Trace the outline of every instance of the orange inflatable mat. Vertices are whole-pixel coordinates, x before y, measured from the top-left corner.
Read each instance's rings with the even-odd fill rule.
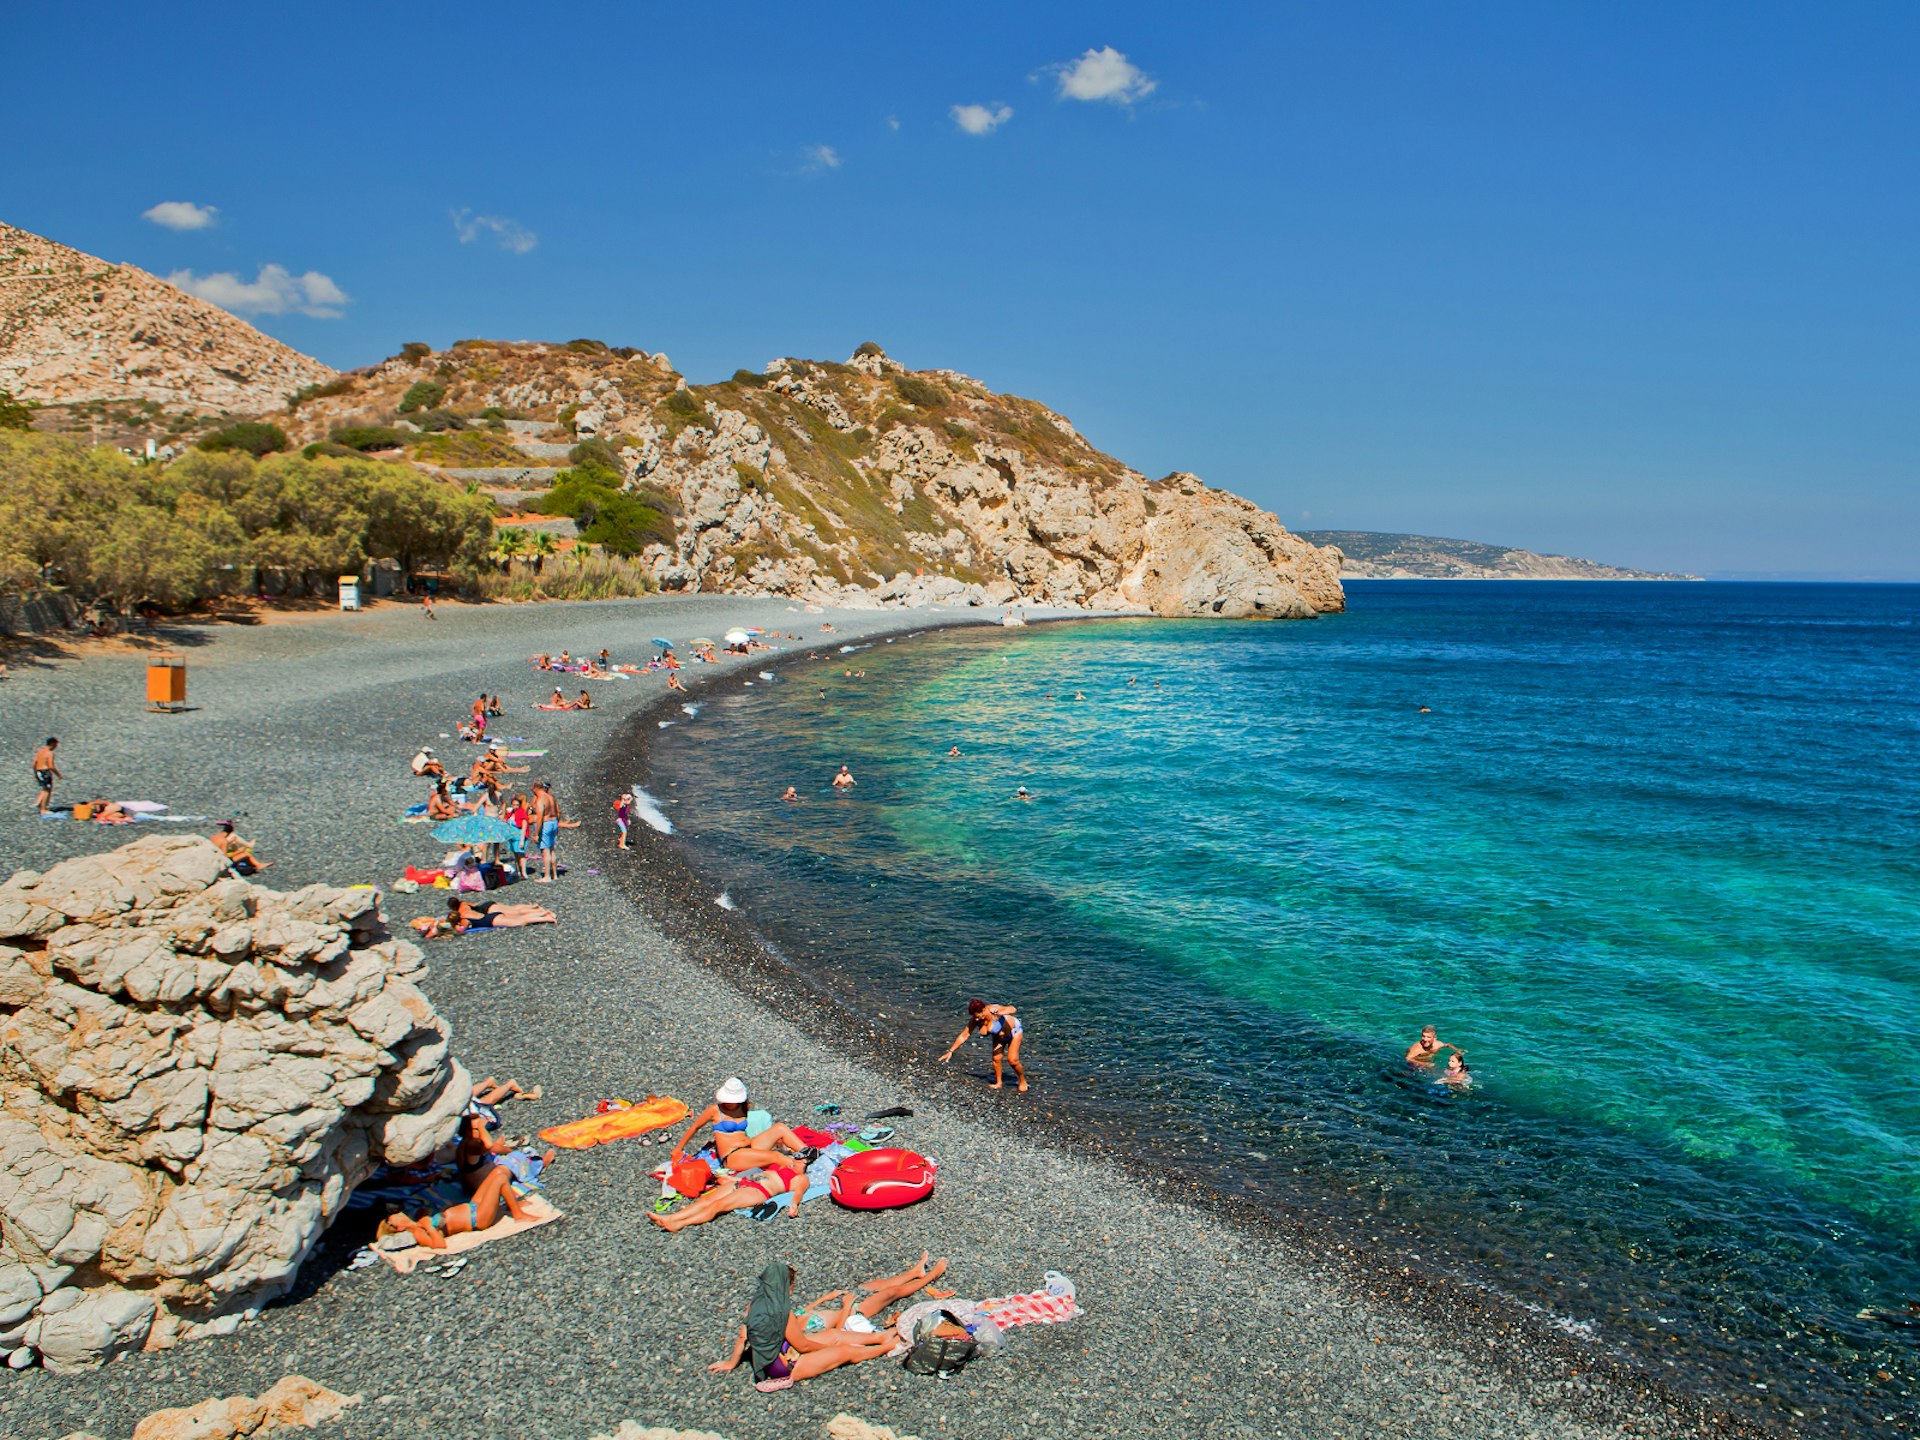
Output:
[[[540,1138],[561,1148],[582,1149],[621,1139],[632,1138],[678,1123],[689,1114],[687,1105],[673,1098],[648,1095],[647,1099],[628,1108],[590,1116],[540,1131]]]

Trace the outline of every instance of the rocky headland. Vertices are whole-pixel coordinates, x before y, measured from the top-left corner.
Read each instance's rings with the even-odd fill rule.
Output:
[[[161,1347],[190,1335],[226,1333],[290,1287],[300,1265],[352,1192],[380,1164],[417,1162],[447,1140],[471,1090],[464,1070],[450,1058],[448,1030],[416,984],[427,972],[417,948],[385,935],[372,890],[315,886],[284,894],[230,876],[220,852],[199,836],[153,836],[96,856],[66,860],[42,875],[22,870],[0,888],[0,1352],[14,1369],[39,1362],[55,1372],[86,1368],[127,1349]]]
[[[1540,553],[1481,542],[1407,534],[1354,531],[1307,531],[1301,536],[1315,544],[1336,548],[1342,555],[1341,575],[1348,579],[1468,579],[1685,581],[1699,578],[1688,574],[1636,570],[1568,556]]]

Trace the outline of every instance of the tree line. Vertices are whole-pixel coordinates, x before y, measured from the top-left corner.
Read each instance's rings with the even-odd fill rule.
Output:
[[[478,571],[492,543],[492,503],[398,463],[355,456],[273,454],[257,459],[245,449],[192,451],[164,466],[137,462],[115,448],[88,446],[65,437],[0,429],[0,587],[33,588],[49,576],[77,591],[122,606],[145,602],[176,610],[217,595],[248,590],[268,571],[282,592],[323,593],[342,575],[358,573],[370,558],[394,558],[404,570],[443,565],[468,576]]]

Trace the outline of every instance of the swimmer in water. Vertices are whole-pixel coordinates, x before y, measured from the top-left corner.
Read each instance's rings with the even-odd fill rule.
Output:
[[[1449,1057],[1446,1065],[1438,1078],[1440,1082],[1458,1090],[1469,1089],[1473,1083],[1472,1077],[1460,1053],[1456,1050]]]
[[[798,802],[800,798],[795,787],[790,784],[780,798],[783,802],[794,803]]]
[[[832,780],[833,787],[840,790],[853,789],[857,783],[848,766],[843,764]]]
[[[1443,1049],[1453,1050],[1458,1054],[1464,1054],[1460,1047],[1438,1040],[1436,1027],[1430,1024],[1423,1027],[1420,1037],[1408,1050],[1405,1057],[1407,1063],[1425,1069],[1431,1069],[1439,1051]]]
[[[948,758],[962,758],[962,753],[957,745],[953,745],[948,752]]]
[[[1418,713],[1425,714],[1431,713],[1431,708],[1422,704],[1419,708]]]
[[[1033,798],[1028,788],[1024,786],[1019,786],[1015,793],[1014,798],[1021,801],[1029,801]]]
[[[1083,691],[1079,691],[1077,690],[1074,697],[1076,701],[1084,701],[1086,697]]]

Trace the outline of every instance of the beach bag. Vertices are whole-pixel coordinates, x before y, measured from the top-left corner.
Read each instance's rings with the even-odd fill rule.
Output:
[[[694,1198],[703,1192],[712,1181],[714,1173],[705,1162],[698,1160],[682,1160],[672,1163],[669,1172],[668,1184],[673,1190],[689,1199]]]
[[[909,1374],[934,1376],[944,1379],[959,1373],[978,1354],[979,1344],[967,1336],[942,1336],[934,1334],[912,1346],[903,1361],[903,1367]],[[941,1310],[940,1317],[965,1332],[966,1327],[951,1310]]]
[[[86,821],[92,818],[94,807],[90,802],[75,802],[72,807],[72,818],[77,821]]]

